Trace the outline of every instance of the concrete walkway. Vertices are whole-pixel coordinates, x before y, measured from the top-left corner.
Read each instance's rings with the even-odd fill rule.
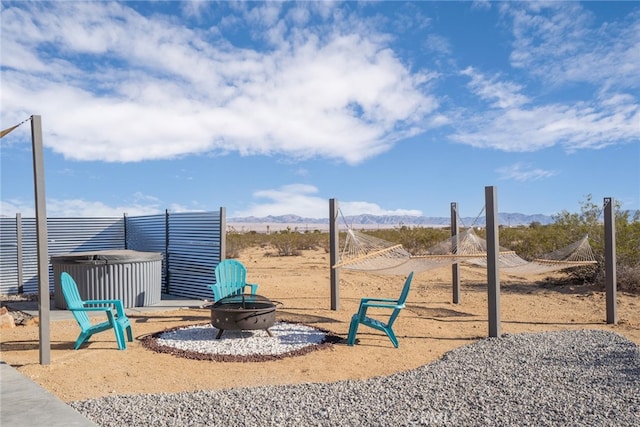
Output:
[[[61,400],[5,362],[0,361],[0,426],[31,427],[59,427],[96,426],[94,423],[66,404]],[[140,313],[164,311],[185,308],[201,308],[209,303],[199,300],[189,300],[163,294],[161,302],[152,306],[126,309],[126,313],[131,315]],[[12,309],[19,310],[34,316],[39,315],[37,302],[27,301],[25,302],[6,302]],[[69,311],[56,309],[52,300],[50,312],[50,321],[74,319]]]

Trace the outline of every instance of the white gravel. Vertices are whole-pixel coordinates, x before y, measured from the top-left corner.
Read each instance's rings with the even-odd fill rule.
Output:
[[[273,336],[269,336],[265,330],[224,331],[220,339],[215,339],[218,329],[209,324],[191,326],[161,333],[157,338],[158,345],[204,354],[243,355],[280,355],[295,351],[310,346],[322,343],[326,337],[326,333],[307,325],[283,322],[276,322],[269,330]]]

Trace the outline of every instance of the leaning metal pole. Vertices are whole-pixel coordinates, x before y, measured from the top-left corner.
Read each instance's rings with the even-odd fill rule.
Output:
[[[39,358],[41,366],[50,364],[50,300],[48,254],[47,222],[44,172],[43,147],[41,116],[34,114],[31,119],[33,162],[36,221],[38,276],[39,336]]]
[[[339,247],[339,233],[337,221],[338,221],[338,202],[334,199],[329,199],[329,227],[330,249],[330,274],[331,296],[331,310],[339,310],[339,269],[333,267],[337,264],[338,259],[337,259]]]
[[[487,245],[487,266],[488,288],[488,309],[489,331],[489,337],[497,337],[501,336],[500,325],[500,288],[498,259],[499,255],[498,213],[497,204],[497,191],[495,187],[491,186],[486,186],[485,191],[486,223]]]
[[[605,272],[606,294],[606,324],[617,324],[617,310],[616,299],[617,289],[616,266],[616,250],[615,227],[615,221],[614,202],[613,198],[604,198],[604,218],[605,240]]]

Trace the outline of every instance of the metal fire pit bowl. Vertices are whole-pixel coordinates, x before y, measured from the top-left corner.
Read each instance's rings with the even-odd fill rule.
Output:
[[[276,308],[274,303],[267,298],[259,295],[236,295],[223,298],[211,306],[211,324],[220,330],[215,339],[219,339],[225,330],[248,330],[265,329],[269,336],[273,336],[268,328],[272,326],[275,322],[275,318]]]

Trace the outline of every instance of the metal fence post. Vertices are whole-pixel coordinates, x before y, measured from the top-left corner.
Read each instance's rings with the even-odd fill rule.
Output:
[[[22,217],[20,213],[16,213],[16,243],[17,241],[16,250],[17,260],[16,264],[17,270],[17,285],[18,293],[20,294],[24,293],[23,253],[23,247],[22,224]]]
[[[39,316],[39,327],[40,343],[39,348],[40,364],[45,365],[50,364],[50,352],[51,348],[50,335],[50,302],[49,279],[48,242],[44,170],[43,147],[41,116],[33,114],[31,121],[34,183],[36,218],[38,266],[38,294]]]
[[[604,218],[605,240],[605,271],[606,293],[606,324],[617,324],[617,306],[616,302],[617,294],[616,250],[615,227],[615,221],[614,202],[613,198],[604,198]]]
[[[329,234],[330,242],[330,268],[331,302],[331,310],[339,310],[339,270],[333,267],[337,264],[337,260],[339,245],[339,232],[337,224],[338,216],[337,214],[338,206],[336,199],[329,199],[329,226],[330,230]]]
[[[500,326],[500,292],[499,269],[499,236],[497,198],[497,193],[496,188],[492,186],[487,186],[485,190],[486,222],[487,246],[487,266],[488,288],[488,301],[489,337],[498,337],[501,335]]]
[[[219,261],[226,259],[226,233],[227,229],[226,222],[226,207],[220,207],[219,215],[220,215],[219,221],[220,223],[220,248]]]
[[[170,239],[169,235],[170,231],[169,210],[167,208],[165,211],[165,270],[166,292],[168,294],[170,294],[171,289],[170,274],[170,270],[169,266],[170,260],[169,251]]]
[[[460,289],[459,266],[459,262],[452,263],[452,283],[453,293],[452,297],[454,305],[460,303]],[[458,210],[456,202],[451,202],[451,230],[452,242],[457,254],[458,244],[458,216],[457,214]]]

